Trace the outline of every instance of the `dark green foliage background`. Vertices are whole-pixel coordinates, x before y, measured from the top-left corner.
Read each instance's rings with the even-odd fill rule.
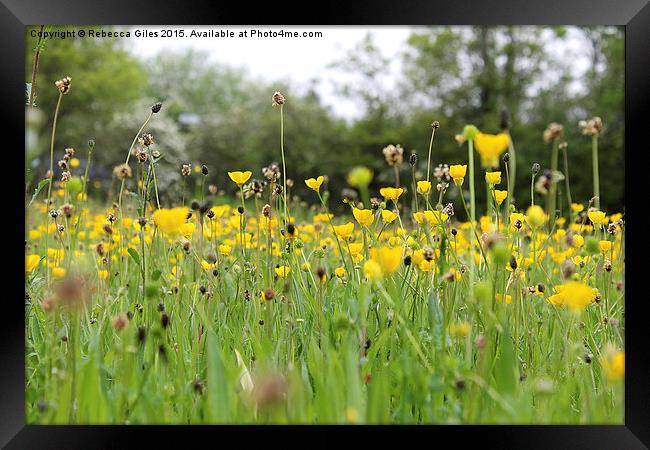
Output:
[[[43,177],[49,148],[49,135],[58,93],[52,83],[66,75],[72,76],[72,91],[64,100],[60,114],[55,151],[58,157],[68,145],[76,148],[85,160],[85,144],[90,137],[96,139],[94,178],[104,178],[108,187],[113,167],[123,161],[133,135],[154,101],[163,101],[163,110],[152,122],[151,129],[165,158],[160,175],[162,189],[172,196],[181,163],[206,164],[212,170],[208,181],[225,190],[233,190],[226,178],[226,170],[250,169],[260,179],[262,167],[279,158],[279,114],[269,101],[274,90],[285,92],[285,146],[289,176],[296,181],[294,193],[304,194],[303,178],[329,174],[331,194],[337,199],[351,166],[362,164],[376,171],[371,192],[392,181],[392,173],[383,160],[381,149],[390,143],[403,145],[407,157],[413,149],[419,154],[418,170],[424,173],[432,120],[442,123],[435,140],[432,164],[467,162],[466,147],[459,148],[453,137],[469,122],[486,132],[499,132],[500,108],[507,107],[510,113],[510,130],[516,147],[518,167],[515,197],[522,206],[529,203],[530,166],[538,161],[544,169],[550,165],[550,146],[542,143],[542,131],[550,121],[563,124],[569,148],[571,189],[574,201],[586,203],[592,194],[590,138],[581,135],[577,121],[600,115],[605,125],[600,142],[601,207],[610,212],[624,209],[624,37],[621,28],[580,28],[591,64],[578,92],[569,88],[574,81],[570,61],[547,45],[540,35],[551,31],[555,40],[569,39],[566,28],[517,27],[436,27],[414,30],[401,57],[404,69],[399,85],[387,92],[378,80],[388,63],[370,37],[331,65],[353,76],[356,81],[337,85],[339,96],[363,106],[364,115],[351,123],[339,118],[325,105],[315,87],[298,94],[282,80],[259,80],[236,68],[208,62],[205,55],[193,51],[133,57],[123,39],[57,39],[45,41],[38,70],[36,108],[42,115],[33,122],[36,138],[29,141],[26,164],[27,192]],[[30,83],[36,42],[26,29],[27,54],[25,80]],[[200,115],[201,124],[187,126],[178,120],[183,112]],[[402,182],[410,184],[410,166],[402,166]],[[485,191],[477,189],[477,202],[483,202]]]

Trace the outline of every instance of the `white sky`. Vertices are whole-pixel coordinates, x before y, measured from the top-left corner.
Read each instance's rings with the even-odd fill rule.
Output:
[[[339,71],[326,67],[332,62],[340,59],[369,32],[373,35],[374,43],[380,48],[383,55],[393,61],[382,79],[388,89],[396,84],[400,75],[400,60],[398,56],[406,47],[406,39],[417,28],[388,26],[361,27],[321,26],[302,27],[286,26],[243,26],[231,27],[219,26],[175,27],[163,26],[157,27],[142,26],[129,28],[132,36],[128,45],[135,54],[141,57],[148,58],[163,50],[178,50],[189,48],[209,52],[209,60],[236,67],[245,68],[250,75],[269,81],[285,80],[298,89],[306,89],[314,79],[324,102],[333,108],[335,113],[349,119],[359,116],[363,112],[351,101],[342,101],[334,96],[333,83],[343,75]],[[572,38],[558,50],[562,57],[572,62],[578,74],[588,65],[588,57],[584,52],[584,45],[575,30],[570,30]],[[250,29],[265,31],[321,31],[324,37],[300,37],[296,38],[276,37],[250,37]],[[191,30],[204,31],[233,31],[236,37],[189,37]],[[163,29],[184,30],[185,37],[161,37]],[[158,37],[135,37],[136,31],[158,31]],[[248,30],[249,37],[238,37],[239,32]]]

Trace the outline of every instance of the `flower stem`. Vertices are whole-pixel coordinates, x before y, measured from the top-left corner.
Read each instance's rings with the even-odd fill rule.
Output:
[[[430,166],[431,158],[432,146],[435,134],[436,127],[432,127],[432,132],[430,140],[429,148],[428,152],[427,169],[427,181],[430,181]]]
[[[135,143],[153,115],[155,113],[151,112],[136,134],[129,149],[125,162],[125,165],[128,165],[133,147],[134,147]],[[118,198],[118,203],[121,216],[122,206],[122,196],[126,178],[122,178],[121,185]]]
[[[476,220],[475,199],[474,174],[474,163],[473,144],[473,140],[469,139],[468,142],[468,153],[469,175],[470,199],[470,218],[473,224]]]
[[[594,134],[592,137],[592,159],[593,181],[593,185],[595,201],[594,204],[597,209],[600,209],[599,179],[599,172],[598,149],[598,135]]]
[[[534,200],[534,184],[535,176],[534,172],[531,176],[530,194],[531,198],[531,206],[533,206],[535,205]]]
[[[510,138],[509,143],[509,149],[508,149],[510,161],[509,162],[509,168],[508,168],[506,164],[506,172],[509,169],[510,174],[512,181],[508,187],[508,195],[506,215],[509,213],[509,207],[511,202],[513,201],[515,188],[516,178],[516,154],[514,145],[512,142],[512,138],[508,132]]]
[[[136,134],[128,151],[127,156],[125,161],[125,165],[128,165],[133,147],[134,147],[135,143],[153,115],[153,111],[152,111],[142,125],[139,130]],[[126,177],[122,177],[121,184],[118,199],[118,207],[120,219],[120,224],[121,236],[124,232],[122,217],[123,219],[122,198]],[[122,249],[122,240],[120,240],[119,249],[121,255]]]
[[[564,170],[567,200],[568,202],[569,216],[571,216],[571,207],[572,201],[570,189],[569,175],[568,166],[568,159],[566,146],[563,147]]]
[[[412,168],[412,181],[413,195],[412,193],[414,203],[415,211],[419,210],[418,204],[417,193],[417,188],[415,171],[415,167],[413,165]]]
[[[54,144],[59,110],[61,101],[63,95],[64,94],[60,93],[58,98],[54,117],[51,137],[50,152],[49,180],[48,187],[47,201],[46,214],[46,219],[49,214],[50,205],[51,201],[51,192],[54,172],[53,171],[53,162]],[[49,246],[49,233],[47,229],[47,219],[46,222],[46,229],[45,254],[47,258],[47,250]],[[49,285],[49,271],[46,271],[47,275],[47,281]],[[49,257],[48,262],[49,264]]]
[[[557,171],[558,159],[558,141],[554,139],[552,148],[551,165],[551,180],[548,200],[548,208],[547,213],[549,217],[555,217],[556,201],[557,184],[554,178]]]
[[[508,194],[506,201],[506,207],[503,220],[506,225],[509,225],[510,206],[512,185],[510,171],[507,163],[505,166],[506,175],[506,179]],[[509,234],[509,229],[507,228],[505,232]]]
[[[288,221],[287,198],[286,168],[284,148],[284,130],[283,109],[283,105],[280,105],[280,127],[281,129],[280,140],[282,163],[283,187],[284,213],[284,222],[285,226]]]

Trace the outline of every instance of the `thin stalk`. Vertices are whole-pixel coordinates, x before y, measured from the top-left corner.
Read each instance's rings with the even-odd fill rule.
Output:
[[[286,172],[286,168],[284,148],[284,130],[283,109],[283,105],[280,105],[280,119],[281,131],[280,140],[281,150],[282,164],[283,186],[284,214],[284,225],[286,226],[289,217],[287,207],[287,191]]]
[[[29,107],[31,111],[33,109],[36,89],[36,79],[40,58],[40,54],[42,46],[44,40],[42,36],[43,36],[44,25],[41,25],[38,37],[32,70],[31,81],[31,86],[29,98]]]
[[[123,177],[121,181],[120,189],[118,197],[118,206],[120,221],[120,235],[123,236],[124,234],[123,217],[122,198],[126,177]],[[142,125],[134,137],[132,143],[129,148],[125,162],[125,165],[128,165],[133,148],[137,140],[153,115],[153,111],[151,111],[147,118]],[[123,240],[120,238],[119,251],[121,255]]]
[[[470,209],[471,219],[472,223],[476,221],[475,195],[474,178],[474,163],[473,144],[473,140],[469,139],[468,142],[468,156],[469,174],[470,196]]]
[[[556,171],[557,173],[558,157],[558,143],[555,139],[552,146],[551,167],[551,180],[549,192],[548,197],[548,208],[547,213],[549,217],[555,217],[556,201],[556,195],[557,189],[556,182],[554,179]]]
[[[509,204],[513,201],[516,181],[516,154],[514,145],[512,139],[508,131],[509,141],[509,147],[508,151],[510,160],[508,164],[510,165],[506,164],[506,172],[509,170],[512,181],[508,187],[508,193],[507,208],[506,213],[509,214]]]
[[[571,207],[572,201],[570,189],[569,175],[568,166],[568,158],[566,146],[563,146],[562,151],[563,151],[564,167],[564,171],[566,191],[567,198],[569,210],[569,214],[571,217]]]
[[[435,134],[436,127],[434,125],[432,128],[432,132],[430,140],[429,148],[428,152],[427,169],[427,181],[430,181],[430,166],[431,158],[432,146]]]
[[[415,211],[419,210],[418,206],[417,191],[417,186],[415,172],[415,166],[412,166],[412,176],[413,198],[415,206]]]
[[[593,183],[593,187],[595,200],[594,204],[597,209],[600,209],[600,204],[599,181],[599,170],[598,147],[598,135],[594,134],[592,137],[592,161]]]
[[[505,215],[503,219],[506,226],[506,233],[509,234],[509,228],[508,226],[510,221],[509,220],[510,211],[511,195],[512,186],[510,172],[508,163],[505,166],[506,175],[506,179],[508,194],[506,201]]]
[[[54,174],[53,169],[53,162],[54,144],[59,110],[61,101],[63,95],[60,91],[56,106],[52,130],[50,148],[50,154],[49,177],[47,200],[46,215],[46,242],[45,240],[46,258],[47,256],[47,248],[49,248],[49,233],[47,230],[47,215],[49,215],[50,204],[51,200],[51,192]],[[49,270],[46,270],[47,278],[47,282],[49,286]],[[47,262],[49,263],[49,257]]]
[[[128,165],[133,148],[138,138],[150,120],[154,113],[152,111],[142,125],[139,130],[136,134],[129,148],[125,162],[125,165]],[[120,209],[120,215],[122,215],[122,196],[126,178],[122,178],[118,199],[119,211]]]
[[[534,186],[535,176],[534,172],[531,176],[530,194],[531,198],[531,206],[533,206],[535,205],[534,200]]]

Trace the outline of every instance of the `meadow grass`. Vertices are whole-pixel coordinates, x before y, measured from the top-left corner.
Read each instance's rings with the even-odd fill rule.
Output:
[[[567,217],[556,217],[540,207],[514,203],[509,176],[460,165],[442,166],[430,173],[431,148],[425,180],[399,179],[402,151],[393,145],[383,156],[395,169],[397,187],[382,188],[370,202],[346,201],[352,211],[335,216],[329,212],[326,176],[305,180],[314,208],[288,197],[285,164],[266,167],[257,182],[248,171],[228,173],[239,195],[223,197],[206,187],[210,169],[183,167],[183,178],[199,177],[196,192],[187,191],[174,208],[161,208],[155,175],[159,154],[152,136],[143,134],[157,104],[128,151],[134,168],[121,166],[114,173],[121,185],[119,198],[102,202],[88,197],[88,157],[84,168],[73,152],[67,151],[59,167],[68,173],[64,181],[50,184],[52,205],[39,197],[47,182],[42,183],[26,210],[26,414],[28,423],[192,424],[216,423],[623,423],[624,323],[624,223],[621,214],[608,214],[574,202]],[[512,146],[509,137],[486,135],[475,129],[458,137],[488,162]],[[460,221],[454,210],[481,213],[473,198],[474,182],[488,191],[488,203],[475,223]],[[471,199],[466,201],[462,190],[473,172]],[[368,198],[367,175],[355,187]],[[453,204],[445,203],[445,194],[460,191]],[[283,110],[285,98],[275,93],[272,101]]]

